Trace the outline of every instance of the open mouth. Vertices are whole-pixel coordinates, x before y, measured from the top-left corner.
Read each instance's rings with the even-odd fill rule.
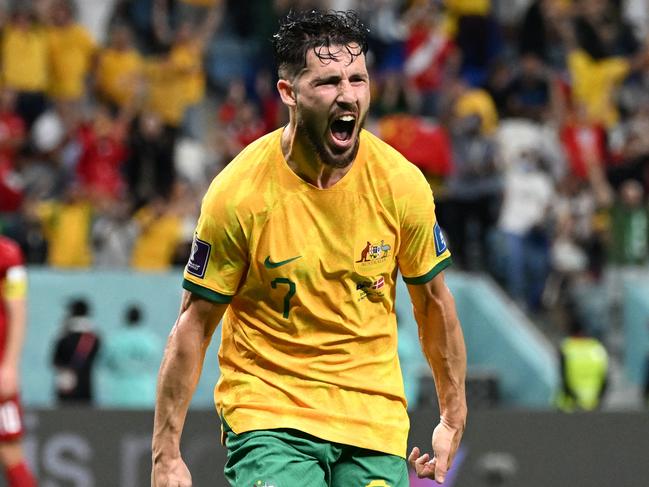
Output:
[[[335,119],[331,124],[330,129],[333,137],[335,141],[343,143],[348,142],[352,137],[354,130],[356,122],[356,118],[352,115],[344,115]]]

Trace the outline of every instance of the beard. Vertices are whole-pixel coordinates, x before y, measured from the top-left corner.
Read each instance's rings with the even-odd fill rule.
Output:
[[[342,153],[334,152],[326,143],[325,138],[315,123],[311,123],[307,118],[303,117],[299,118],[296,129],[299,135],[303,140],[307,140],[321,162],[326,165],[335,168],[340,169],[348,167],[354,160],[358,152],[360,139],[360,130],[364,125],[366,116],[361,119],[357,120],[357,127],[354,128],[356,138],[353,146]]]

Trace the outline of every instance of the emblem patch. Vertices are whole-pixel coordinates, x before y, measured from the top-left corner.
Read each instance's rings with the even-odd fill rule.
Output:
[[[435,245],[436,255],[438,257],[444,253],[447,249],[447,244],[443,234],[441,228],[437,222],[435,222],[433,230],[434,234]]]
[[[186,269],[188,273],[197,277],[204,278],[211,251],[211,244],[200,239],[195,235],[192,245],[192,249]]]
[[[383,262],[389,255],[391,249],[390,245],[381,240],[382,241],[374,243],[367,241],[365,246],[362,250],[356,263],[368,263],[370,264]]]

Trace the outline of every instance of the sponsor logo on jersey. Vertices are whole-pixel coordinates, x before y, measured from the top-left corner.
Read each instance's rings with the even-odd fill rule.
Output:
[[[382,276],[380,276],[376,279],[366,279],[356,283],[356,290],[359,291],[358,302],[366,298],[367,298],[371,301],[378,300],[384,296],[382,289],[385,284],[385,278]]]
[[[436,255],[438,257],[444,253],[447,249],[447,244],[441,228],[437,222],[434,225],[433,229],[435,245]]]
[[[268,481],[257,480],[253,485],[252,487],[275,487],[275,484],[267,482]]]
[[[204,278],[211,251],[211,244],[200,239],[195,235],[192,245],[192,249],[186,269],[187,273],[200,278]]]
[[[300,256],[296,256],[288,259],[277,262],[276,262],[271,261],[270,255],[269,257],[268,255],[264,261],[264,266],[268,269],[273,269],[282,266],[291,262],[297,259],[301,258],[301,254]]]

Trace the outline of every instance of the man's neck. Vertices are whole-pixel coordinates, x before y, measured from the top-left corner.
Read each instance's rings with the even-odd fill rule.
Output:
[[[353,163],[343,168],[336,168],[324,163],[316,153],[310,143],[298,136],[295,124],[290,122],[284,129],[281,138],[281,146],[284,157],[291,170],[300,178],[318,188],[323,189],[330,188],[343,178],[351,168]]]

